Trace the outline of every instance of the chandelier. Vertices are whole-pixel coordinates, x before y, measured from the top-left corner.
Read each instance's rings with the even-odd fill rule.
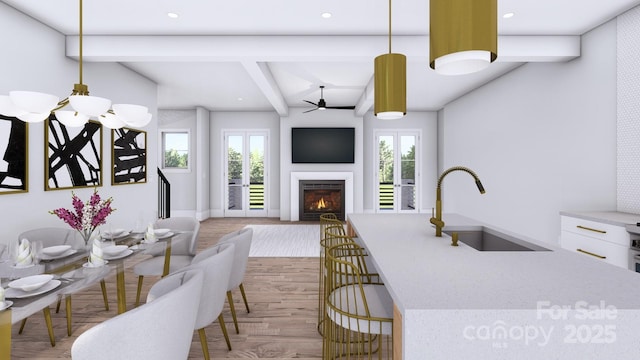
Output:
[[[79,82],[75,84],[71,93],[67,98],[60,100],[57,96],[39,92],[27,91],[10,91],[8,95],[0,95],[0,114],[17,118],[25,122],[41,122],[48,118],[53,113],[58,120],[66,126],[73,127],[83,126],[91,119],[96,119],[107,128],[115,129],[127,126],[140,128],[147,125],[151,120],[152,115],[145,106],[130,104],[112,104],[111,100],[102,97],[90,96],[88,86],[83,83],[83,0],[79,0]]]

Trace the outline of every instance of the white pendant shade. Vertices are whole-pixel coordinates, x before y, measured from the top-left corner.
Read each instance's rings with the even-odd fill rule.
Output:
[[[464,51],[448,54],[435,59],[435,71],[440,74],[445,75],[464,75],[482,70],[488,67],[491,63],[491,54],[489,51],[477,50],[472,50],[468,51]]]
[[[148,112],[148,108],[144,106],[131,104],[113,104],[113,111],[126,125],[134,127],[143,127],[147,125],[151,120],[152,114]]]
[[[104,114],[99,116],[98,119],[105,127],[112,129],[118,129],[124,127],[126,124],[116,115],[110,113],[106,113]]]
[[[152,117],[152,113],[147,113],[139,115],[138,115],[134,117],[120,117],[122,121],[124,121],[126,125],[133,127],[138,127],[136,128],[147,126],[150,122]]]
[[[383,120],[393,120],[402,118],[404,115],[404,113],[400,111],[389,111],[385,112],[378,112],[376,115],[377,118]]]
[[[58,105],[59,99],[57,96],[39,92],[25,91],[10,91],[9,96],[14,105],[19,108],[24,110],[29,113],[36,113],[40,114],[45,113],[49,113]]]
[[[19,115],[22,115],[28,112],[17,107],[13,103],[7,95],[0,95],[0,114],[11,117],[15,117]]]
[[[38,113],[30,113],[30,112],[15,116],[19,119],[25,122],[35,123],[37,122],[41,122],[48,118],[50,115],[50,111],[46,111],[48,112]]]
[[[55,115],[58,120],[63,124],[68,127],[80,127],[87,123],[89,119],[89,115],[82,114],[75,111],[55,111]]]
[[[73,95],[69,97],[70,105],[78,112],[91,116],[96,117],[107,112],[111,105],[111,100],[105,98],[93,96],[85,95]]]

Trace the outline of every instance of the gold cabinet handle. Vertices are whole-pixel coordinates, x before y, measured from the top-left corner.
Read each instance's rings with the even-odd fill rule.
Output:
[[[579,225],[577,225],[577,228],[581,229],[595,232],[599,233],[606,234],[606,231],[602,230],[595,229]]]
[[[596,257],[600,259],[606,259],[606,256],[602,256],[591,252],[586,251],[582,249],[578,248],[577,251],[582,253]]]

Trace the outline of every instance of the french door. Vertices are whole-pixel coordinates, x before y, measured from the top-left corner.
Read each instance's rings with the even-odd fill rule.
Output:
[[[397,212],[410,213],[419,211],[418,197],[419,171],[418,167],[420,150],[419,145],[419,131],[385,131],[375,131],[376,141],[376,161],[375,174],[376,184],[374,204],[377,212]]]
[[[265,190],[267,186],[267,153],[268,131],[224,131],[225,155],[224,183],[226,187],[225,192],[225,217],[267,217],[267,194]]]

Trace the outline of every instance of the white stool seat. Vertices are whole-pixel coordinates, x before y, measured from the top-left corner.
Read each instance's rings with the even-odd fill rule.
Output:
[[[392,335],[392,322],[370,320],[370,318],[377,318],[388,319],[393,318],[393,301],[384,285],[367,284],[362,286],[369,311],[368,316],[364,306],[364,302],[358,285],[351,285],[345,286],[334,291],[330,295],[332,305],[328,307],[327,312],[332,321],[342,327],[356,332],[373,334]]]

